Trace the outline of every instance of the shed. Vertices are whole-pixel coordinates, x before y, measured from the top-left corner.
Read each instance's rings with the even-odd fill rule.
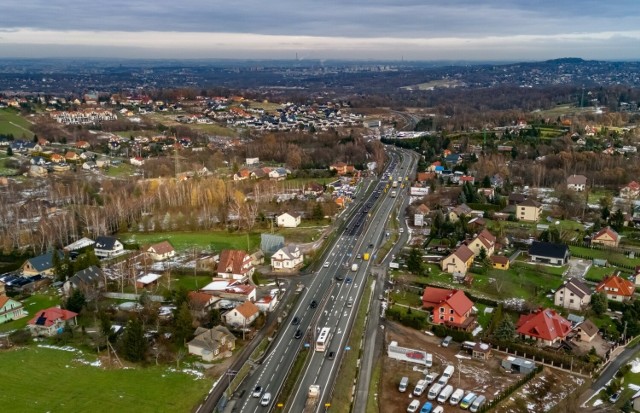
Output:
[[[527,374],[535,370],[536,364],[529,360],[521,358],[517,358],[512,356],[507,356],[502,360],[501,365],[505,369],[515,373]]]

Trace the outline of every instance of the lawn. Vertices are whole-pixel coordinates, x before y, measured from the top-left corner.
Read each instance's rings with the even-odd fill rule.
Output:
[[[170,371],[167,367],[156,367],[107,370],[87,365],[76,361],[79,357],[85,357],[78,353],[46,348],[29,347],[0,353],[0,364],[4,367],[0,372],[0,380],[3,384],[3,392],[0,392],[0,402],[4,411],[23,412],[88,412],[188,412],[201,401],[211,385],[210,379],[198,379],[186,373]],[[92,362],[96,360],[90,356],[87,361]]]
[[[33,134],[29,129],[31,124],[17,113],[14,109],[5,108],[0,110],[0,134],[8,135],[11,134],[17,139],[25,138],[30,140],[33,136]]]
[[[246,233],[230,233],[226,231],[201,231],[199,232],[172,232],[150,233],[128,233],[120,234],[119,237],[126,242],[139,243],[140,245],[154,243],[165,240],[169,240],[176,250],[183,251],[194,247],[202,249],[211,249],[218,251],[225,249],[239,249],[252,251],[258,248],[260,244],[260,234],[252,233],[248,237]]]
[[[614,265],[618,264],[632,267],[640,265],[640,258],[631,259],[621,253],[605,250],[594,249],[585,247],[569,246],[571,253],[576,256],[582,258],[586,257],[589,258],[605,259]]]
[[[36,294],[22,301],[24,307],[28,314],[26,317],[6,323],[0,325],[0,332],[4,332],[22,328],[26,326],[29,320],[39,311],[60,304],[60,297],[54,294]]]
[[[601,281],[604,277],[613,273],[617,271],[622,271],[616,267],[598,267],[592,265],[586,274],[585,279],[592,281],[597,281],[595,282]],[[627,270],[621,270],[626,272]]]
[[[132,165],[124,163],[117,166],[110,166],[106,173],[107,176],[117,178],[130,176],[135,172],[136,168]]]

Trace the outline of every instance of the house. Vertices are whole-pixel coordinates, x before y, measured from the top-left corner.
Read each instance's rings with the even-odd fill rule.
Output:
[[[161,274],[153,273],[146,273],[136,279],[136,288],[146,288],[157,285],[158,281],[162,276]]]
[[[175,256],[175,250],[169,241],[165,241],[144,247],[143,250],[153,261],[162,261],[171,258]]]
[[[461,245],[451,254],[447,257],[443,259],[440,263],[442,271],[446,272],[451,273],[457,272],[462,274],[466,274],[467,270],[471,267],[474,257],[474,252],[464,245]]]
[[[578,333],[579,340],[585,342],[590,342],[596,337],[599,330],[597,326],[590,320],[586,320],[579,325],[576,329]]]
[[[510,262],[509,258],[504,256],[498,255],[494,255],[489,258],[491,262],[494,269],[504,270],[508,270],[510,266]]]
[[[278,227],[293,228],[299,226],[301,222],[301,218],[300,214],[294,213],[290,213],[286,212],[277,216],[276,221]]]
[[[281,180],[285,180],[287,176],[290,172],[287,169],[280,167],[273,169],[268,173],[268,175],[270,179],[279,181]]]
[[[350,173],[354,173],[355,169],[353,165],[349,165],[343,162],[337,162],[337,163],[330,165],[329,170],[331,171],[335,171],[339,175],[344,175]]]
[[[493,255],[495,249],[496,237],[487,230],[488,229],[483,229],[472,241],[467,244],[468,248],[476,255],[480,255],[481,250],[484,249],[488,258]]]
[[[235,336],[225,327],[220,325],[209,329],[198,327],[194,333],[195,337],[188,343],[188,349],[189,353],[200,357],[205,361],[213,361],[225,357],[230,357],[235,347]]]
[[[555,310],[549,309],[539,309],[530,314],[525,315],[521,315],[516,325],[517,333],[525,339],[531,339],[546,345],[552,345],[557,342],[564,340],[572,329],[571,323],[558,314]]]
[[[76,321],[77,313],[56,307],[52,307],[47,309],[38,311],[35,317],[30,320],[27,326],[33,336],[53,336],[62,333],[66,324],[75,325]]]
[[[193,316],[197,318],[205,316],[215,303],[221,299],[211,294],[199,291],[190,291],[188,294],[189,307]]]
[[[609,300],[622,302],[624,301],[628,301],[633,297],[635,290],[635,284],[628,280],[617,275],[609,275],[602,280],[596,287],[595,291],[598,292],[604,291]]]
[[[53,251],[28,259],[24,262],[21,268],[22,277],[31,277],[39,274],[47,276],[52,276],[54,272]],[[60,260],[64,259],[64,255],[61,251],[57,250],[55,252],[58,256]]]
[[[529,249],[529,255],[532,262],[554,265],[563,265],[567,264],[570,254],[569,248],[563,244],[557,244],[546,242],[533,241]]]
[[[584,191],[586,188],[587,180],[586,176],[582,175],[574,175],[576,174],[569,176],[567,179],[567,188],[575,191],[580,192]]]
[[[305,183],[303,190],[303,194],[306,195],[320,196],[324,191],[324,187],[320,184],[315,182],[310,182],[306,184]]]
[[[298,246],[292,245],[288,245],[281,248],[272,255],[271,260],[271,266],[273,271],[280,272],[289,272],[297,270],[303,265],[304,257]]]
[[[87,300],[93,299],[106,287],[106,280],[103,272],[98,266],[91,266],[83,270],[77,272],[63,284],[63,290],[66,296],[70,296],[73,291],[77,289],[82,292]]]
[[[217,276],[223,278],[231,278],[235,280],[244,280],[253,275],[255,269],[251,262],[251,257],[246,252],[239,250],[223,250],[220,255],[220,259],[217,268]]]
[[[484,360],[488,360],[491,356],[491,345],[486,343],[485,343],[480,342],[476,343],[472,350],[472,357],[473,359]]]
[[[0,295],[0,324],[21,318],[27,315],[21,302],[13,299],[5,295]]]
[[[246,301],[223,315],[223,320],[224,318],[226,324],[238,328],[244,328],[252,324],[259,315],[259,309],[254,303],[250,301]]]
[[[639,183],[635,181],[632,181],[620,190],[620,196],[626,198],[632,199],[634,198],[638,198],[640,195],[640,183]]]
[[[572,310],[584,310],[586,306],[590,303],[591,297],[591,293],[590,288],[577,278],[571,278],[563,283],[556,291],[554,295],[554,305],[566,308]]]
[[[68,162],[77,162],[81,159],[79,155],[75,152],[71,151],[68,151],[65,155],[65,160]]]
[[[527,199],[527,196],[523,194],[519,193],[511,193],[508,198],[508,205],[516,205],[523,202]]]
[[[266,295],[255,302],[255,304],[261,312],[266,313],[273,311],[277,305],[279,300],[277,295]]]
[[[609,247],[618,247],[620,239],[620,235],[614,230],[607,226],[599,231],[599,232],[592,236],[591,241],[591,245],[603,245]]]
[[[82,140],[75,142],[75,147],[78,149],[90,149],[91,145],[86,141]]]
[[[447,215],[450,221],[455,223],[456,222],[461,218],[459,217],[470,215],[473,211],[469,206],[465,204],[461,204],[453,208],[449,211]]]
[[[454,290],[431,287],[426,287],[423,293],[422,301],[424,309],[432,309],[432,322],[435,324],[443,324],[448,327],[466,330],[472,328],[475,323],[475,317],[471,316],[473,304],[466,296],[462,290]]]
[[[96,256],[101,259],[106,258],[112,257],[120,254],[124,252],[124,247],[122,243],[114,237],[110,236],[100,236],[96,238],[94,246],[94,251]]]
[[[516,219],[529,222],[536,222],[539,220],[542,209],[540,203],[532,199],[528,199],[516,205]]]

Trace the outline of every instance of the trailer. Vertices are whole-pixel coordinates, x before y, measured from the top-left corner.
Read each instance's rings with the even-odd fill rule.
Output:
[[[310,385],[308,391],[307,398],[303,412],[304,413],[312,413],[316,408],[320,398],[320,385]]]

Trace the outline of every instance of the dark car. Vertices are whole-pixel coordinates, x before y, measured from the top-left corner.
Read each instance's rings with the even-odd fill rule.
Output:
[[[298,329],[297,329],[294,336],[297,340],[298,339],[302,338],[303,333],[302,330]]]
[[[327,356],[327,359],[332,360],[335,358],[335,351],[330,351]]]
[[[296,325],[300,324],[300,320],[298,316],[294,317],[292,321],[292,325]]]
[[[353,280],[349,277],[348,276],[345,280],[345,284],[350,284],[352,281]]]
[[[317,305],[317,301],[313,300],[312,302],[311,300],[310,307],[312,308],[316,308],[318,304]]]
[[[344,276],[340,275],[336,275],[335,279],[338,281],[342,281],[344,280]]]

